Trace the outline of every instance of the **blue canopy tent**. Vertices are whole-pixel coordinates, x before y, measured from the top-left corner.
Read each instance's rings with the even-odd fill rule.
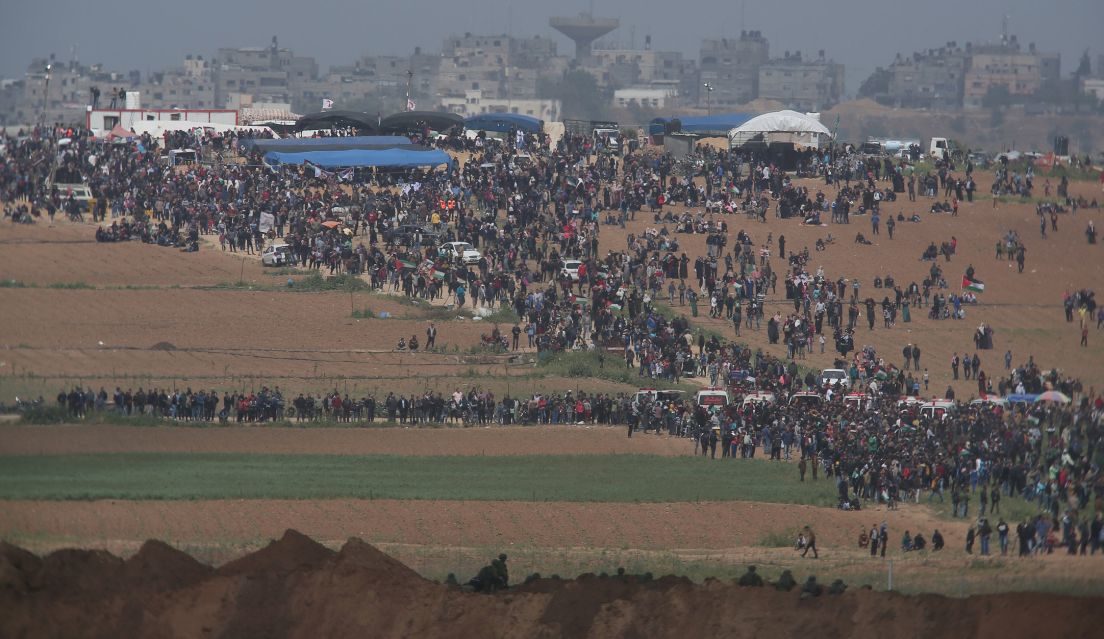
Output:
[[[452,158],[442,150],[423,149],[394,149],[327,151],[317,151],[293,153],[285,152],[270,152],[265,155],[265,161],[270,164],[301,164],[305,162],[324,168],[372,167],[403,168],[428,167],[452,164]]]
[[[406,136],[355,136],[353,137],[293,138],[283,139],[260,139],[252,138],[240,140],[240,146],[247,151],[255,149],[263,153],[272,152],[286,152],[331,151],[359,149],[364,150],[372,150],[409,147],[414,143]]]
[[[508,133],[513,130],[519,130],[528,134],[541,133],[543,126],[543,121],[531,116],[509,113],[486,113],[467,118],[464,122],[465,130],[488,131],[502,133]]]
[[[702,137],[718,137],[727,136],[732,129],[740,126],[759,114],[753,113],[729,113],[704,116],[699,116],[664,118],[654,118],[649,125],[649,136],[662,136],[669,133],[680,133]]]

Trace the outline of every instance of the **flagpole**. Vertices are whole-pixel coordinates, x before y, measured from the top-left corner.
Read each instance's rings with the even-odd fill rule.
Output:
[[[406,101],[405,110],[409,111],[413,109],[410,108],[410,101],[411,89],[413,73],[412,69],[409,69],[407,74],[408,78],[406,93]]]

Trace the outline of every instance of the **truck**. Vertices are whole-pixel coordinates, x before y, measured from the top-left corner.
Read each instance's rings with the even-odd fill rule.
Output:
[[[592,139],[595,149],[620,154],[622,145],[620,126],[617,122],[607,121],[573,120],[565,119],[563,123],[567,134],[584,136]]]

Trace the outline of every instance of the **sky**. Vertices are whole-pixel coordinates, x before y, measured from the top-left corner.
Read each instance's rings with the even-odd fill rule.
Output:
[[[55,54],[59,60],[69,60],[75,47],[77,58],[85,64],[102,62],[109,70],[146,72],[180,64],[186,54],[213,55],[218,47],[267,46],[273,36],[300,55],[314,56],[322,67],[349,63],[364,54],[411,54],[417,45],[425,51],[438,51],[445,36],[467,32],[482,34],[508,33],[520,37],[543,35],[558,38],[561,54],[572,54],[573,45],[546,25],[551,15],[574,15],[593,6],[595,15],[620,18],[621,27],[608,37],[617,44],[642,46],[646,35],[651,35],[654,49],[680,51],[696,60],[702,37],[737,37],[742,28],[761,30],[769,41],[772,57],[796,50],[815,55],[820,49],[845,66],[849,94],[877,67],[889,65],[897,53],[906,54],[946,44],[1000,40],[1003,16],[1008,15],[1009,30],[1025,45],[1034,41],[1040,50],[1061,52],[1063,76],[1069,74],[1087,47],[1094,62],[1104,51],[1104,0],[679,0],[561,0],[553,3],[534,0],[404,0],[397,2],[350,0],[265,0],[4,0],[0,15],[0,77],[21,78],[32,58]]]

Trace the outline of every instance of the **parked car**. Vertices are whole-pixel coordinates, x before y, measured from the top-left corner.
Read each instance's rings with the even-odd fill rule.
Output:
[[[263,249],[262,254],[262,266],[283,266],[291,262],[292,255],[291,252],[291,247],[286,244],[270,244]]]
[[[583,263],[578,260],[564,260],[564,265],[561,269],[561,276],[570,278],[572,282],[579,282],[579,270]]]
[[[390,244],[395,245],[411,246],[414,242],[415,237],[420,234],[422,245],[430,245],[435,244],[438,240],[438,234],[434,231],[427,229],[415,224],[404,224],[384,232],[384,241]]]
[[[789,400],[789,405],[801,408],[818,408],[823,404],[823,399],[818,393],[809,391],[801,391],[793,394]]]
[[[824,369],[821,374],[820,379],[821,386],[839,386],[844,389],[849,389],[851,385],[851,381],[847,371],[840,369]]]
[[[482,257],[479,251],[474,248],[470,243],[464,242],[447,242],[438,247],[438,256],[447,258],[450,262],[459,263],[466,265],[477,264]]]

